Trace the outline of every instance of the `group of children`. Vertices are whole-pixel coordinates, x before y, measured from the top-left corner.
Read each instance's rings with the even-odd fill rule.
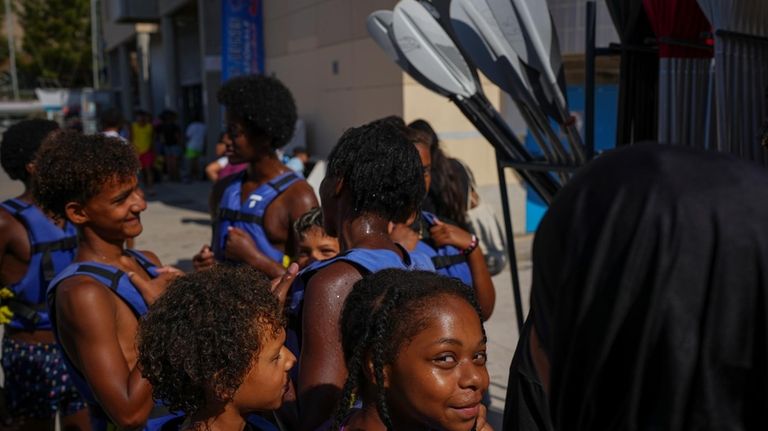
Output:
[[[21,122],[7,131],[0,146],[3,169],[26,185],[24,194],[4,203],[0,215],[0,279],[12,296],[3,301],[13,313],[3,344],[6,402],[12,415],[27,429],[48,427],[57,412],[65,429],[111,429],[115,428],[178,429],[438,429],[451,430],[488,429],[482,398],[488,386],[483,321],[491,314],[496,296],[475,235],[419,209],[429,187],[430,161],[425,138],[398,118],[384,118],[346,131],[328,158],[328,170],[319,191],[321,207],[310,185],[279,161],[274,152],[290,139],[297,112],[290,91],[275,78],[247,75],[225,82],[218,97],[226,109],[229,162],[247,164],[244,170],[216,181],[211,194],[212,238],[193,259],[195,272],[188,274],[162,264],[154,253],[125,248],[125,243],[142,232],[141,213],[148,207],[136,176],[142,165],[132,149],[114,137],[56,130],[55,123]]]

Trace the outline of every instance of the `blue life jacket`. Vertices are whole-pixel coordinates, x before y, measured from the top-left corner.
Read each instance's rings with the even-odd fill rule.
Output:
[[[51,324],[46,307],[46,290],[51,280],[71,263],[75,256],[77,245],[77,233],[75,227],[67,221],[62,229],[56,225],[36,206],[17,199],[11,199],[0,203],[0,206],[25,225],[28,235],[31,254],[27,272],[21,280],[7,287],[13,292],[14,297],[3,301],[14,314],[8,326],[15,329],[28,330],[51,330]]]
[[[449,245],[437,247],[430,238],[425,238],[418,242],[415,250],[430,257],[435,267],[437,273],[443,275],[460,279],[463,282],[470,287],[474,286],[471,272],[466,256],[456,247]],[[437,218],[434,214],[422,210],[422,219],[430,227],[435,226]]]
[[[258,249],[271,259],[287,267],[289,257],[270,243],[263,226],[263,219],[267,208],[279,195],[301,178],[294,173],[287,172],[256,188],[244,202],[241,198],[241,189],[247,172],[243,172],[225,188],[222,195],[214,227],[212,245],[215,258],[219,261],[225,261],[225,248],[228,232],[230,226],[242,229],[252,237]]]
[[[58,275],[49,285],[47,295],[47,300],[53,326],[53,331],[58,341],[58,333],[55,322],[55,305],[56,289],[61,282],[74,276],[87,276],[106,286],[128,305],[138,320],[148,312],[148,306],[141,294],[132,283],[125,272],[111,265],[91,261],[73,263]],[[75,367],[64,348],[61,348],[63,358],[75,386],[89,405],[92,427],[94,431],[108,430],[113,425],[109,418],[99,405],[85,377],[80,370]],[[160,403],[156,401],[156,406],[143,430],[158,431],[164,423],[179,416],[170,412]],[[158,276],[156,265],[140,252],[135,250],[124,250],[135,259],[152,279]]]
[[[286,336],[286,345],[298,359],[300,352],[303,298],[305,289],[311,277],[322,269],[336,262],[342,261],[352,264],[363,275],[380,271],[386,269],[392,269],[435,271],[434,265],[429,257],[417,252],[409,252],[399,246],[404,257],[402,257],[393,251],[384,249],[369,249],[357,248],[348,250],[328,260],[314,262],[300,272],[291,287],[288,311],[289,322]]]

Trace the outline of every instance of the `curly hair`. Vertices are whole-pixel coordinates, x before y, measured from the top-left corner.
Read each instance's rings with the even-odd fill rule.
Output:
[[[10,127],[3,133],[0,145],[0,163],[10,178],[14,180],[20,180],[28,185],[30,178],[25,166],[34,160],[35,154],[47,136],[53,131],[59,129],[58,123],[49,120],[41,119],[31,119],[22,121],[15,124]]]
[[[341,179],[351,192],[355,213],[374,213],[396,223],[405,222],[418,208],[425,194],[425,185],[422,165],[418,152],[403,131],[404,124],[398,117],[387,117],[346,131],[329,155],[327,175]]]
[[[264,274],[249,266],[218,265],[212,269],[184,275],[172,281],[165,294],[160,297],[141,321],[138,336],[139,364],[142,374],[153,386],[153,398],[161,400],[172,410],[183,411],[188,415],[194,414],[209,402],[205,393],[212,393],[225,402],[233,396],[256,359],[264,343],[278,336],[285,324],[283,314],[276,297],[271,293],[269,280]]]
[[[320,207],[315,207],[300,216],[294,223],[294,229],[298,237],[303,238],[306,233],[311,229],[316,227],[321,229],[324,232],[322,212]]]
[[[132,147],[124,143],[119,139],[98,134],[92,135],[85,135],[75,131],[62,131],[52,135],[43,143],[34,160],[38,173],[32,178],[32,188],[34,197],[38,204],[58,218],[65,218],[65,205],[70,202],[84,204],[100,192],[105,185],[115,181],[123,182],[136,176],[140,166],[138,159]]]
[[[422,119],[418,119],[408,124],[408,128],[421,132],[418,136],[427,140],[419,141],[427,144],[429,149],[432,163],[431,178],[431,186],[428,194],[435,206],[436,213],[445,217],[454,222],[465,230],[469,230],[469,221],[467,216],[468,206],[467,190],[461,190],[462,178],[463,173],[458,169],[462,169],[457,162],[452,163],[450,158],[446,156],[440,147],[438,137],[434,130],[428,122]]]
[[[474,307],[478,314],[483,335],[485,334],[480,311],[472,289],[457,279],[442,276],[426,271],[406,271],[398,269],[387,269],[366,276],[356,283],[345,301],[340,321],[342,348],[349,374],[335,415],[332,430],[337,430],[348,414],[355,393],[360,393],[361,387],[367,384],[364,372],[366,356],[372,358],[377,397],[376,401],[379,414],[388,429],[393,429],[383,385],[383,367],[394,362],[402,345],[413,338],[430,324],[428,312],[446,296],[452,296],[466,301]]]
[[[295,103],[291,92],[282,82],[275,78],[262,75],[247,75],[234,77],[225,82],[218,93],[218,101],[226,107],[228,115],[235,120],[241,122],[249,136],[266,136],[270,140],[272,148],[276,149],[285,145],[292,137],[297,119],[297,112]]]

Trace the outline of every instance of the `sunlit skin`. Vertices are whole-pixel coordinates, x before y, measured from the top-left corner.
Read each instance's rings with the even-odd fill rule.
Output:
[[[300,235],[299,244],[299,250],[296,261],[301,269],[316,261],[323,261],[336,256],[339,252],[339,243],[337,238],[325,235],[324,230],[318,226],[313,226]]]
[[[268,336],[254,360],[253,364],[244,377],[241,385],[232,396],[225,399],[210,402],[202,409],[191,417],[189,426],[185,429],[203,429],[211,431],[223,431],[241,429],[245,426],[245,417],[250,413],[275,410],[282,406],[284,398],[290,387],[290,382],[288,372],[296,363],[296,357],[284,346],[286,335],[285,330],[281,330],[276,337]],[[212,394],[211,399],[219,398]]]
[[[411,339],[401,346],[394,363],[385,365],[384,370],[386,397],[394,430],[426,430],[471,431],[482,414],[481,396],[488,389],[489,377],[486,367],[486,341],[477,312],[466,300],[450,295],[443,295],[431,299],[429,304],[423,308],[427,325]],[[353,414],[347,422],[348,429],[360,429],[368,431],[386,430],[376,408],[373,378],[369,370],[369,379],[363,400],[363,409]],[[368,369],[372,370],[373,364],[369,360]]]
[[[142,376],[137,367],[136,336],[139,322],[128,305],[106,286],[87,276],[74,276],[61,282],[56,291],[56,321],[62,346],[77,368],[85,377],[104,412],[121,428],[141,427],[147,419],[154,405],[151,394],[151,386]],[[150,306],[161,295],[172,278],[179,274],[178,270],[168,267],[159,268],[160,276],[152,279],[135,259],[124,252],[123,245],[126,239],[135,237],[142,232],[140,216],[147,206],[135,176],[124,179],[113,179],[105,183],[99,193],[84,203],[70,202],[65,206],[66,218],[78,227],[80,239],[76,262],[96,261],[116,267],[127,274],[131,282]],[[160,263],[154,253],[143,251],[145,255],[159,267]]]

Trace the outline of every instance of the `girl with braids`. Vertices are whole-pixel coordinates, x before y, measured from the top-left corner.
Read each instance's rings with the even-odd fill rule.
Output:
[[[332,430],[362,430],[366,431],[393,430],[489,430],[481,400],[490,383],[486,365],[486,338],[478,307],[471,289],[456,279],[421,271],[406,271],[391,269],[368,275],[357,282],[345,302],[341,318],[341,334],[344,357],[349,373],[333,423]],[[350,409],[354,398],[363,402],[360,409]]]
[[[289,346],[300,353],[298,376],[298,401],[302,430],[314,430],[325,421],[339,398],[347,373],[343,360],[338,324],[343,302],[355,283],[366,274],[389,268],[435,270],[428,256],[409,252],[391,240],[388,233],[389,223],[403,223],[415,212],[426,191],[418,152],[401,132],[402,119],[386,118],[346,131],[329,156],[327,173],[320,187],[323,222],[327,235],[338,237],[341,253],[334,258],[312,264],[303,270],[292,287],[290,307],[292,332],[289,336]]]

